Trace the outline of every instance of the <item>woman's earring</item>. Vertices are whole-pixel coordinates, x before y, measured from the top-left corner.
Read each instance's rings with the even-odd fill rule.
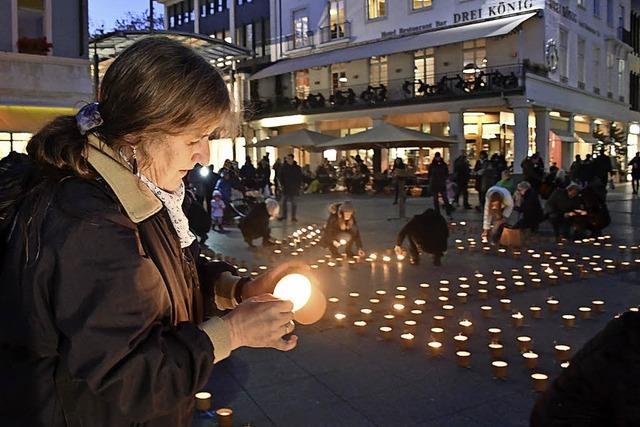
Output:
[[[136,175],[138,175],[138,168],[136,154],[136,148],[134,147],[132,148],[133,152],[131,163],[132,167],[132,172]]]

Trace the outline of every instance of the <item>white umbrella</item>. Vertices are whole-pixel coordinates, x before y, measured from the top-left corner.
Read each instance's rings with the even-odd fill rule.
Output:
[[[308,150],[315,151],[317,145],[321,144],[334,139],[334,137],[332,136],[305,129],[295,131],[259,141],[252,145],[252,147],[259,147],[274,146],[276,147],[291,146]]]

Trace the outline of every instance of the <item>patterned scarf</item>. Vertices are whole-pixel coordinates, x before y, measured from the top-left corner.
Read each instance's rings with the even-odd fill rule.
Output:
[[[185,187],[183,182],[175,192],[168,192],[159,188],[151,181],[143,175],[139,174],[140,178],[161,201],[167,210],[171,221],[176,232],[180,240],[181,248],[185,248],[190,246],[196,238],[194,234],[190,230],[188,220],[182,208],[185,195]]]

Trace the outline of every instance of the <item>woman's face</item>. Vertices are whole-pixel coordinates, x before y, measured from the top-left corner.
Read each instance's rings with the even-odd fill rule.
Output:
[[[176,191],[180,186],[182,180],[186,175],[196,164],[207,165],[210,157],[209,146],[209,139],[215,137],[216,125],[207,124],[198,126],[180,133],[164,136],[164,141],[147,141],[144,152],[150,157],[142,165],[141,172],[159,187],[167,191]]]

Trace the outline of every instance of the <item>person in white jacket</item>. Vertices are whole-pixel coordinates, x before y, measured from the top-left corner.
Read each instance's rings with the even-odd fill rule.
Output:
[[[486,202],[484,207],[483,224],[483,231],[482,236],[483,240],[489,240],[494,243],[499,242],[502,231],[506,220],[511,214],[514,208],[514,201],[508,189],[496,186],[492,186],[487,190],[486,197]]]

